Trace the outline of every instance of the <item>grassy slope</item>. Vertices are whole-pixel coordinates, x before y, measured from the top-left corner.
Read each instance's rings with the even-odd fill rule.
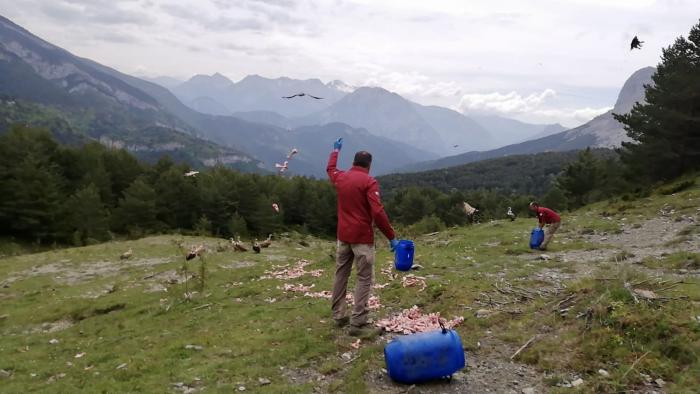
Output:
[[[346,365],[340,355],[351,350],[352,338],[330,326],[329,301],[302,297],[276,289],[284,282],[274,279],[257,280],[273,265],[292,263],[303,257],[314,263],[306,269],[325,269],[321,278],[306,276],[288,283],[316,284],[315,291],[330,289],[333,272],[329,252],[333,243],[313,239],[309,248],[298,246],[296,237],[279,240],[261,254],[216,252],[217,239],[171,236],[156,237],[0,259],[0,303],[0,368],[12,373],[2,383],[4,392],[73,392],[77,389],[99,392],[172,392],[174,382],[223,393],[241,387],[268,392],[310,392],[315,386],[326,392],[340,388],[347,392],[379,391],[367,374],[383,366],[382,343],[363,342],[358,359]],[[425,267],[419,274],[428,277],[426,291],[401,287],[399,280],[376,292],[384,306],[380,317],[416,304],[449,317],[466,316],[466,322],[459,328],[466,350],[488,357],[488,351],[476,345],[486,337],[503,343],[511,353],[535,334],[538,339],[517,358],[543,371],[542,380],[553,391],[562,390],[555,385],[575,373],[587,382],[578,390],[612,392],[645,386],[641,372],[666,381],[670,392],[687,392],[700,384],[700,320],[700,287],[695,265],[699,259],[689,241],[697,247],[695,227],[682,221],[691,216],[697,219],[700,189],[693,187],[680,193],[627,202],[605,202],[565,216],[564,231],[555,238],[550,260],[542,261],[526,245],[533,219],[487,223],[417,238],[417,261]],[[183,265],[178,240],[189,246],[202,241],[208,244],[206,287],[189,301],[184,301],[185,284],[166,282]],[[664,221],[683,229],[670,241],[648,250],[608,241],[658,218],[662,210]],[[689,296],[685,299],[635,303],[624,281],[669,297]],[[379,283],[387,282],[380,270],[391,259],[382,242],[377,258],[376,276]],[[129,261],[119,261],[119,255],[131,247],[135,256]],[[473,317],[478,309],[489,311],[486,318]],[[596,374],[599,367],[610,372],[609,379]],[[272,384],[259,387],[258,378],[269,378]],[[197,273],[200,264],[197,259],[188,269]],[[145,291],[161,285],[168,291]],[[185,345],[200,345],[202,350],[186,349]],[[570,305],[566,318],[558,310]],[[692,271],[679,276],[680,267]],[[189,290],[197,283],[190,279]]]

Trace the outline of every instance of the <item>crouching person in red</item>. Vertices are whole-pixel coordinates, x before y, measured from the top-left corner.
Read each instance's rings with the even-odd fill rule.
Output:
[[[393,229],[381,203],[377,181],[369,175],[372,158],[370,152],[360,151],[355,154],[352,168],[348,171],[337,170],[338,155],[342,147],[342,138],[336,141],[328,162],[327,173],[337,192],[337,209],[338,213],[337,236],[336,267],[332,298],[332,308],[333,318],[337,327],[342,327],[350,323],[349,335],[365,337],[380,334],[382,330],[368,327],[368,301],[371,293],[375,257],[373,223],[390,241],[392,251],[398,243]],[[347,309],[346,296],[348,280],[354,263],[357,273],[357,282],[354,294],[354,306],[350,317],[346,315]]]
[[[539,221],[538,226],[545,231],[545,236],[543,241],[539,248],[542,251],[546,250],[549,243],[560,226],[561,222],[560,216],[554,211],[548,208],[542,207],[536,202],[531,202],[529,206],[530,210],[536,213]],[[549,226],[545,229],[545,225]]]

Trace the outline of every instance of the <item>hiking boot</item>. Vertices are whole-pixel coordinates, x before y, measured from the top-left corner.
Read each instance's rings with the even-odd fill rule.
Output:
[[[345,317],[338,319],[334,319],[334,323],[336,328],[341,328],[346,326],[349,322],[349,317],[345,316],[347,317]]]
[[[358,337],[364,339],[371,339],[378,336],[382,334],[384,330],[380,327],[374,327],[370,325],[366,324],[362,326],[357,326],[351,325],[349,332],[348,332],[350,336]]]

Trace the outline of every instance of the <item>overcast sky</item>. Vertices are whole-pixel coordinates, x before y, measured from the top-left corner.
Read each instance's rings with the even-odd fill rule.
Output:
[[[251,73],[268,77],[319,78],[324,82],[339,79],[356,86],[379,85],[423,104],[435,104],[465,111],[486,111],[528,121],[557,122],[573,127],[612,107],[620,87],[634,70],[658,63],[662,50],[681,34],[685,36],[700,17],[700,0],[472,0],[468,1],[388,0],[29,0],[0,0],[0,13],[43,38],[70,51],[130,74],[187,78],[195,74],[221,73],[236,81]],[[628,49],[634,34],[646,43],[641,51]]]

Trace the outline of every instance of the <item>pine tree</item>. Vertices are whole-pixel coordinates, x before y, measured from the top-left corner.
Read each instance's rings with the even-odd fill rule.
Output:
[[[583,205],[588,202],[588,197],[591,191],[595,190],[599,183],[600,171],[599,172],[600,163],[593,155],[589,148],[579,153],[578,159],[568,165],[556,181],[557,185],[566,195],[572,207],[578,207]]]
[[[140,236],[145,232],[154,231],[159,229],[158,223],[156,219],[156,194],[154,189],[142,178],[137,178],[125,191],[114,214],[113,222],[116,230],[122,232],[128,232],[134,236]]]
[[[61,229],[65,239],[73,238],[74,242],[78,241],[80,245],[84,245],[93,243],[97,241],[102,241],[108,239],[108,213],[100,197],[98,189],[92,183],[78,191],[69,198],[64,207],[64,227]]]
[[[690,30],[688,38],[680,37],[669,47],[663,50],[662,60],[652,78],[654,85],[646,86],[645,103],[637,103],[628,115],[614,115],[618,121],[624,124],[628,135],[634,142],[624,143],[621,156],[633,175],[640,179],[646,179],[652,181],[670,179],[686,172],[700,168],[700,22]]]

